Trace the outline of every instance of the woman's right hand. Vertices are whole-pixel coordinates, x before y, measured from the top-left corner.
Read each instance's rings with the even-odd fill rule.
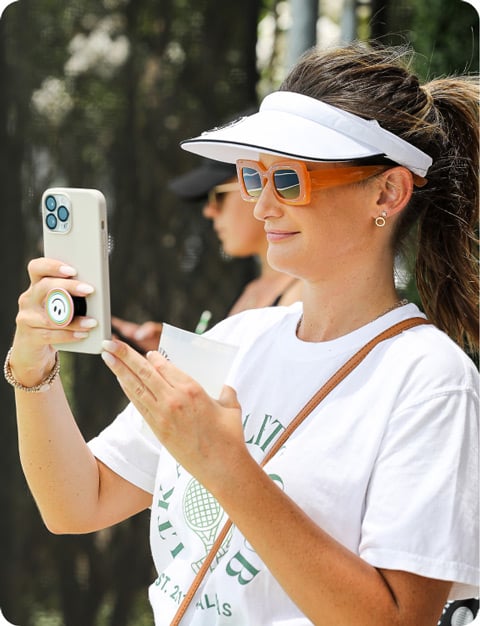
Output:
[[[86,297],[94,291],[93,287],[75,279],[76,273],[75,269],[57,260],[42,257],[32,260],[28,265],[30,284],[28,288],[19,298],[19,308],[16,320],[16,329],[10,361],[12,373],[18,382],[28,387],[37,385],[47,376],[54,366],[56,351],[52,344],[73,342],[87,337],[89,330],[97,325],[97,321],[89,317],[74,317],[68,326],[58,327],[48,317],[45,307],[47,294],[53,288],[63,288],[73,296]]]

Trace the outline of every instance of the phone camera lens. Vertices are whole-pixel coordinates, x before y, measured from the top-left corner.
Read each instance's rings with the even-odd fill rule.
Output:
[[[58,209],[57,213],[58,217],[58,218],[61,222],[65,222],[68,220],[69,216],[69,212],[67,208],[65,206],[61,205]]]
[[[55,210],[57,205],[55,197],[51,195],[48,195],[45,201],[46,208],[50,211],[54,211]]]
[[[57,219],[53,213],[51,213],[47,215],[46,219],[46,223],[47,227],[51,230],[55,229],[57,225]]]

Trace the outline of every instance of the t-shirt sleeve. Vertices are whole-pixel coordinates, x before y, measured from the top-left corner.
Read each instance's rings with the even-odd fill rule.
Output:
[[[123,478],[140,488],[153,494],[157,469],[162,448],[160,443],[142,417],[130,403],[116,418],[113,422],[102,431],[98,436],[91,440],[88,444],[94,456]]]
[[[478,596],[479,577],[478,438],[478,396],[472,388],[438,395],[404,409],[393,416],[384,435],[368,489],[359,555],[375,567],[408,571],[430,578],[452,581],[451,600]]]

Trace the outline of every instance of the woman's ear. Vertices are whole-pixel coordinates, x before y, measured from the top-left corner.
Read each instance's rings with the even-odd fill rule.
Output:
[[[380,184],[380,192],[377,199],[377,207],[379,214],[385,212],[389,218],[401,211],[409,203],[413,190],[413,175],[407,168],[400,166],[389,169],[378,177]]]

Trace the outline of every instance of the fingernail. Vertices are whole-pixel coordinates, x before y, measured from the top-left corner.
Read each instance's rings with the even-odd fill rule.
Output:
[[[144,330],[142,329],[138,329],[134,334],[134,339],[138,340],[142,340],[145,339],[148,333]]]
[[[94,292],[94,287],[85,283],[79,283],[81,284],[77,285],[76,290],[77,293],[81,293],[86,295],[90,294]]]
[[[116,360],[114,356],[108,352],[101,352],[101,357],[108,366],[112,366],[115,364]]]
[[[74,276],[78,273],[77,272],[73,267],[67,265],[64,265],[60,266],[59,271],[66,276],[70,276],[68,277]]]
[[[85,318],[87,319],[82,319],[80,322],[80,327],[88,329],[95,328],[98,324],[97,320],[93,318]]]
[[[104,340],[103,342],[102,340],[102,345],[103,349],[107,351],[108,353],[115,352],[116,352],[118,348],[118,344],[110,340]]]
[[[73,336],[77,339],[83,339],[88,337],[90,335],[86,332],[78,331],[74,331]]]

